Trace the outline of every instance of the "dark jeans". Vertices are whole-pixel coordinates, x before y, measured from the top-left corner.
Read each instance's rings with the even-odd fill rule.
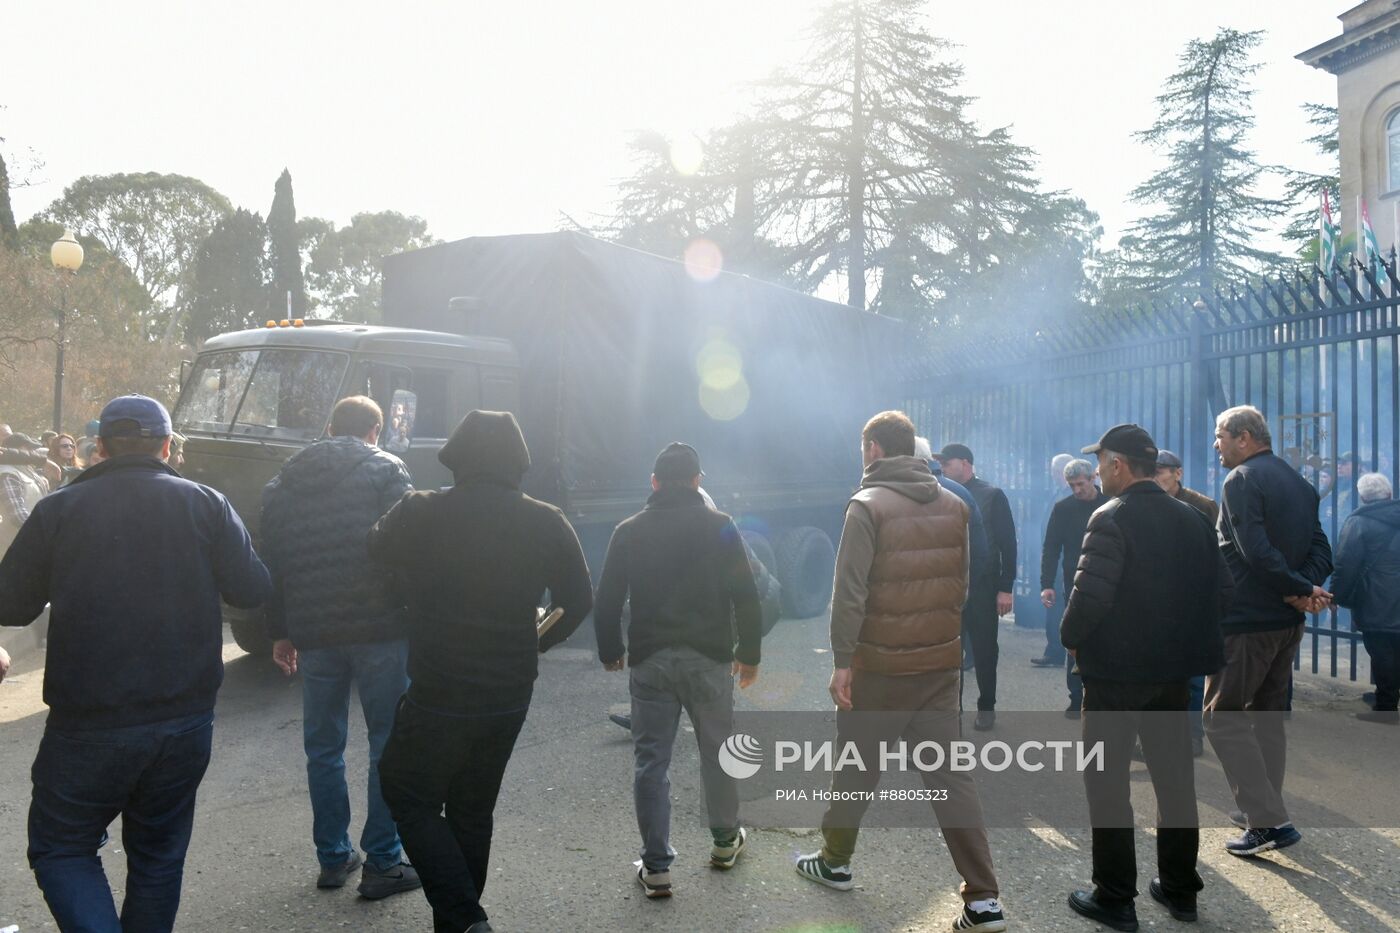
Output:
[[[487,916],[479,902],[487,880],[494,809],[504,773],[528,709],[474,716],[445,716],[416,706],[406,697],[400,703],[393,728],[379,765],[382,794],[397,824],[403,847],[423,883],[423,890],[433,910],[436,933],[459,933]]]
[[[1051,607],[1045,609],[1044,625],[1046,644],[1043,654],[1045,658],[1055,660],[1063,660],[1066,655],[1066,651],[1061,642],[1059,629],[1068,598],[1062,594]],[[1061,583],[1061,575],[1057,572],[1056,582]]]
[[[996,703],[997,667],[999,654],[998,641],[998,618],[996,610],[996,592],[994,588],[990,589],[979,587],[970,592],[962,613],[962,631],[965,640],[970,643],[978,688],[977,710],[982,711],[994,710]]]
[[[1158,873],[1165,891],[1176,896],[1192,896],[1204,886],[1195,868],[1200,840],[1187,709],[1189,688],[1186,682],[1163,684],[1120,683],[1088,680],[1084,685],[1083,738],[1086,745],[1104,742],[1104,770],[1085,769],[1084,776],[1092,829],[1092,863],[1096,897],[1107,904],[1129,902],[1138,894],[1130,778],[1131,755],[1135,737],[1139,737],[1157,801],[1157,841]]]
[[[1395,711],[1400,697],[1400,632],[1362,632],[1363,642],[1371,660],[1372,671],[1376,686],[1376,701],[1373,709],[1379,711]]]
[[[1274,828],[1290,821],[1282,796],[1286,764],[1286,741],[1284,718],[1294,659],[1303,634],[1303,623],[1288,628],[1230,635],[1224,638],[1225,667],[1205,680],[1204,727],[1229,784],[1237,806],[1245,813],[1251,827]]]
[[[184,862],[191,836],[196,794],[210,758],[213,713],[205,713],[137,726],[98,730],[46,730],[32,768],[33,794],[28,821],[28,860],[60,930],[90,933],[153,933],[172,930],[179,906]],[[119,814],[122,818],[122,844],[127,860],[126,892],[119,920],[110,888],[97,851],[108,826]]]

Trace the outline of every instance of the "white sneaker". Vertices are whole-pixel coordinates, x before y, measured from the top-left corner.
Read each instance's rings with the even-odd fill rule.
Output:
[[[666,898],[672,896],[672,889],[669,871],[657,872],[648,871],[644,865],[639,864],[637,868],[637,880],[644,889],[646,897],[653,899],[658,898]]]
[[[726,846],[716,844],[712,847],[711,856],[711,865],[716,868],[726,870],[731,868],[735,865],[740,854],[745,850],[747,842],[747,834],[744,828],[740,827],[734,839]]]

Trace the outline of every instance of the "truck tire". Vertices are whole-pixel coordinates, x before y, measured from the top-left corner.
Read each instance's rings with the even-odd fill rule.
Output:
[[[242,650],[255,657],[270,657],[272,652],[272,641],[268,636],[261,616],[249,614],[227,619],[235,642]]]
[[[760,587],[760,600],[762,612],[761,633],[765,638],[783,617],[782,602],[782,583],[777,577],[777,564],[772,547],[765,536],[758,532],[750,530],[741,530],[741,535],[748,549],[764,567],[769,577],[767,584],[768,590],[776,590],[776,593],[766,592]],[[755,583],[762,582],[756,577]]]
[[[782,588],[784,615],[793,618],[808,618],[820,615],[827,609],[831,599],[835,558],[835,549],[829,537],[818,527],[804,526],[790,530],[779,539],[777,550],[777,575]]]
[[[761,533],[750,530],[741,530],[740,535],[749,548],[770,573],[777,575],[777,564],[773,548],[766,537]]]

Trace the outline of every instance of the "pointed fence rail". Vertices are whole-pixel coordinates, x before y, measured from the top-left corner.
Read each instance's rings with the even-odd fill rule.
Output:
[[[1038,603],[1041,540],[1045,519],[1059,492],[1048,467],[1055,453],[1077,452],[1116,422],[1138,422],[1184,461],[1186,485],[1218,498],[1224,475],[1212,450],[1215,415],[1231,406],[1252,403],[1268,417],[1276,450],[1318,486],[1319,515],[1334,547],[1341,524],[1358,503],[1354,483],[1363,472],[1382,471],[1396,487],[1400,450],[1400,281],[1395,249],[1369,269],[1352,258],[1347,267],[1274,275],[1256,283],[1093,321],[1078,320],[937,344],[909,373],[906,404],[919,429],[937,446],[957,440],[974,449],[977,473],[1007,491],[1015,511],[1020,542],[1017,595],[1018,621],[1038,627],[1045,616]],[[1309,618],[1299,662],[1314,671],[1355,680],[1368,669],[1346,611]]]

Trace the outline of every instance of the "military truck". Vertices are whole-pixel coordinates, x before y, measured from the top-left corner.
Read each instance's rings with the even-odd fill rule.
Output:
[[[896,361],[906,347],[901,323],[738,275],[698,268],[574,233],[469,238],[392,256],[384,262],[383,326],[314,321],[283,321],[210,339],[192,365],[173,415],[177,430],[186,435],[186,474],[226,492],[256,537],[261,489],[287,457],[323,435],[334,401],[352,393],[375,397],[387,414],[381,444],[404,459],[419,489],[451,484],[435,454],[465,413],[474,407],[515,412],[534,461],[524,490],[563,509],[577,530],[595,574],[615,524],[645,504],[653,455],[669,441],[684,440],[699,449],[705,471],[703,483],[720,508],[735,516],[751,549],[781,581],[785,616],[803,618],[821,614],[829,600],[834,553],[845,504],[860,476],[859,428],[873,412],[899,404]],[[235,639],[248,651],[268,650],[260,618],[228,611]]]

